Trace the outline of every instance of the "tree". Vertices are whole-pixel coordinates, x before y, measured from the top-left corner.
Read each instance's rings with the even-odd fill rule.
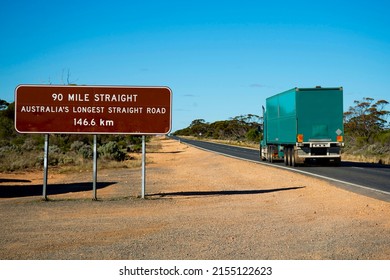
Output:
[[[217,121],[212,123],[208,123],[203,119],[197,119],[191,122],[190,126],[181,130],[175,131],[174,135],[189,136],[200,136],[208,138],[228,140],[240,140],[238,141],[248,140],[254,142],[258,142],[260,135],[258,130],[259,122],[261,119],[258,115],[248,114],[234,117],[229,120]]]
[[[380,100],[375,103],[373,98],[366,97],[361,101],[354,101],[355,106],[351,106],[348,111],[344,113],[344,117],[345,127],[346,132],[352,136],[363,137],[368,140],[377,134],[383,131],[387,128],[387,117],[390,113],[390,111],[385,110],[385,107],[390,103],[385,100]]]
[[[0,110],[4,110],[8,108],[9,103],[7,101],[0,99]]]
[[[15,105],[13,101],[13,103],[9,103],[3,100],[0,100],[0,140],[6,140],[7,138],[7,141],[17,136],[17,134],[14,128],[14,119]],[[2,141],[2,145],[6,142]]]
[[[196,135],[203,135],[207,132],[208,128],[208,123],[206,123],[204,119],[195,119],[197,120],[193,120],[189,127],[191,132],[191,134]]]
[[[246,114],[248,115],[243,115],[237,116],[231,119],[236,120],[237,120],[249,125],[259,126],[257,125],[262,122],[262,117],[261,117],[257,115],[251,114]]]

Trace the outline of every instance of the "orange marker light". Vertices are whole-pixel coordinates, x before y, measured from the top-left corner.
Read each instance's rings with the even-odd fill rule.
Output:
[[[297,142],[302,143],[304,138],[303,135],[304,134],[298,134],[297,137]]]
[[[342,135],[338,135],[336,139],[337,139],[337,142],[343,142],[343,136]]]

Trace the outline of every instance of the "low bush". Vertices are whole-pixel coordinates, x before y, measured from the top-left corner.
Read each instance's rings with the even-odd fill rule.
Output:
[[[111,141],[103,145],[98,148],[98,153],[99,157],[100,157],[107,160],[123,161],[125,159],[126,155],[126,153],[119,149],[118,143],[113,141]]]

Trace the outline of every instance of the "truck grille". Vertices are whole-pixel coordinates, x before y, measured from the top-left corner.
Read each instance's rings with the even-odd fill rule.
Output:
[[[312,148],[311,150],[311,154],[314,155],[327,155],[327,148]]]

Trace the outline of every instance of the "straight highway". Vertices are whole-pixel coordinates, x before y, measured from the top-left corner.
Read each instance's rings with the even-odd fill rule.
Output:
[[[201,149],[213,152],[227,156],[284,169],[305,174],[306,175],[318,177],[327,180],[331,181],[340,187],[359,193],[380,199],[390,201],[390,165],[385,165],[343,161],[340,166],[336,167],[332,166],[321,166],[315,165],[292,167],[287,166],[282,162],[270,163],[261,161],[259,157],[259,151],[254,149],[240,147],[195,140],[176,137],[172,138]]]

